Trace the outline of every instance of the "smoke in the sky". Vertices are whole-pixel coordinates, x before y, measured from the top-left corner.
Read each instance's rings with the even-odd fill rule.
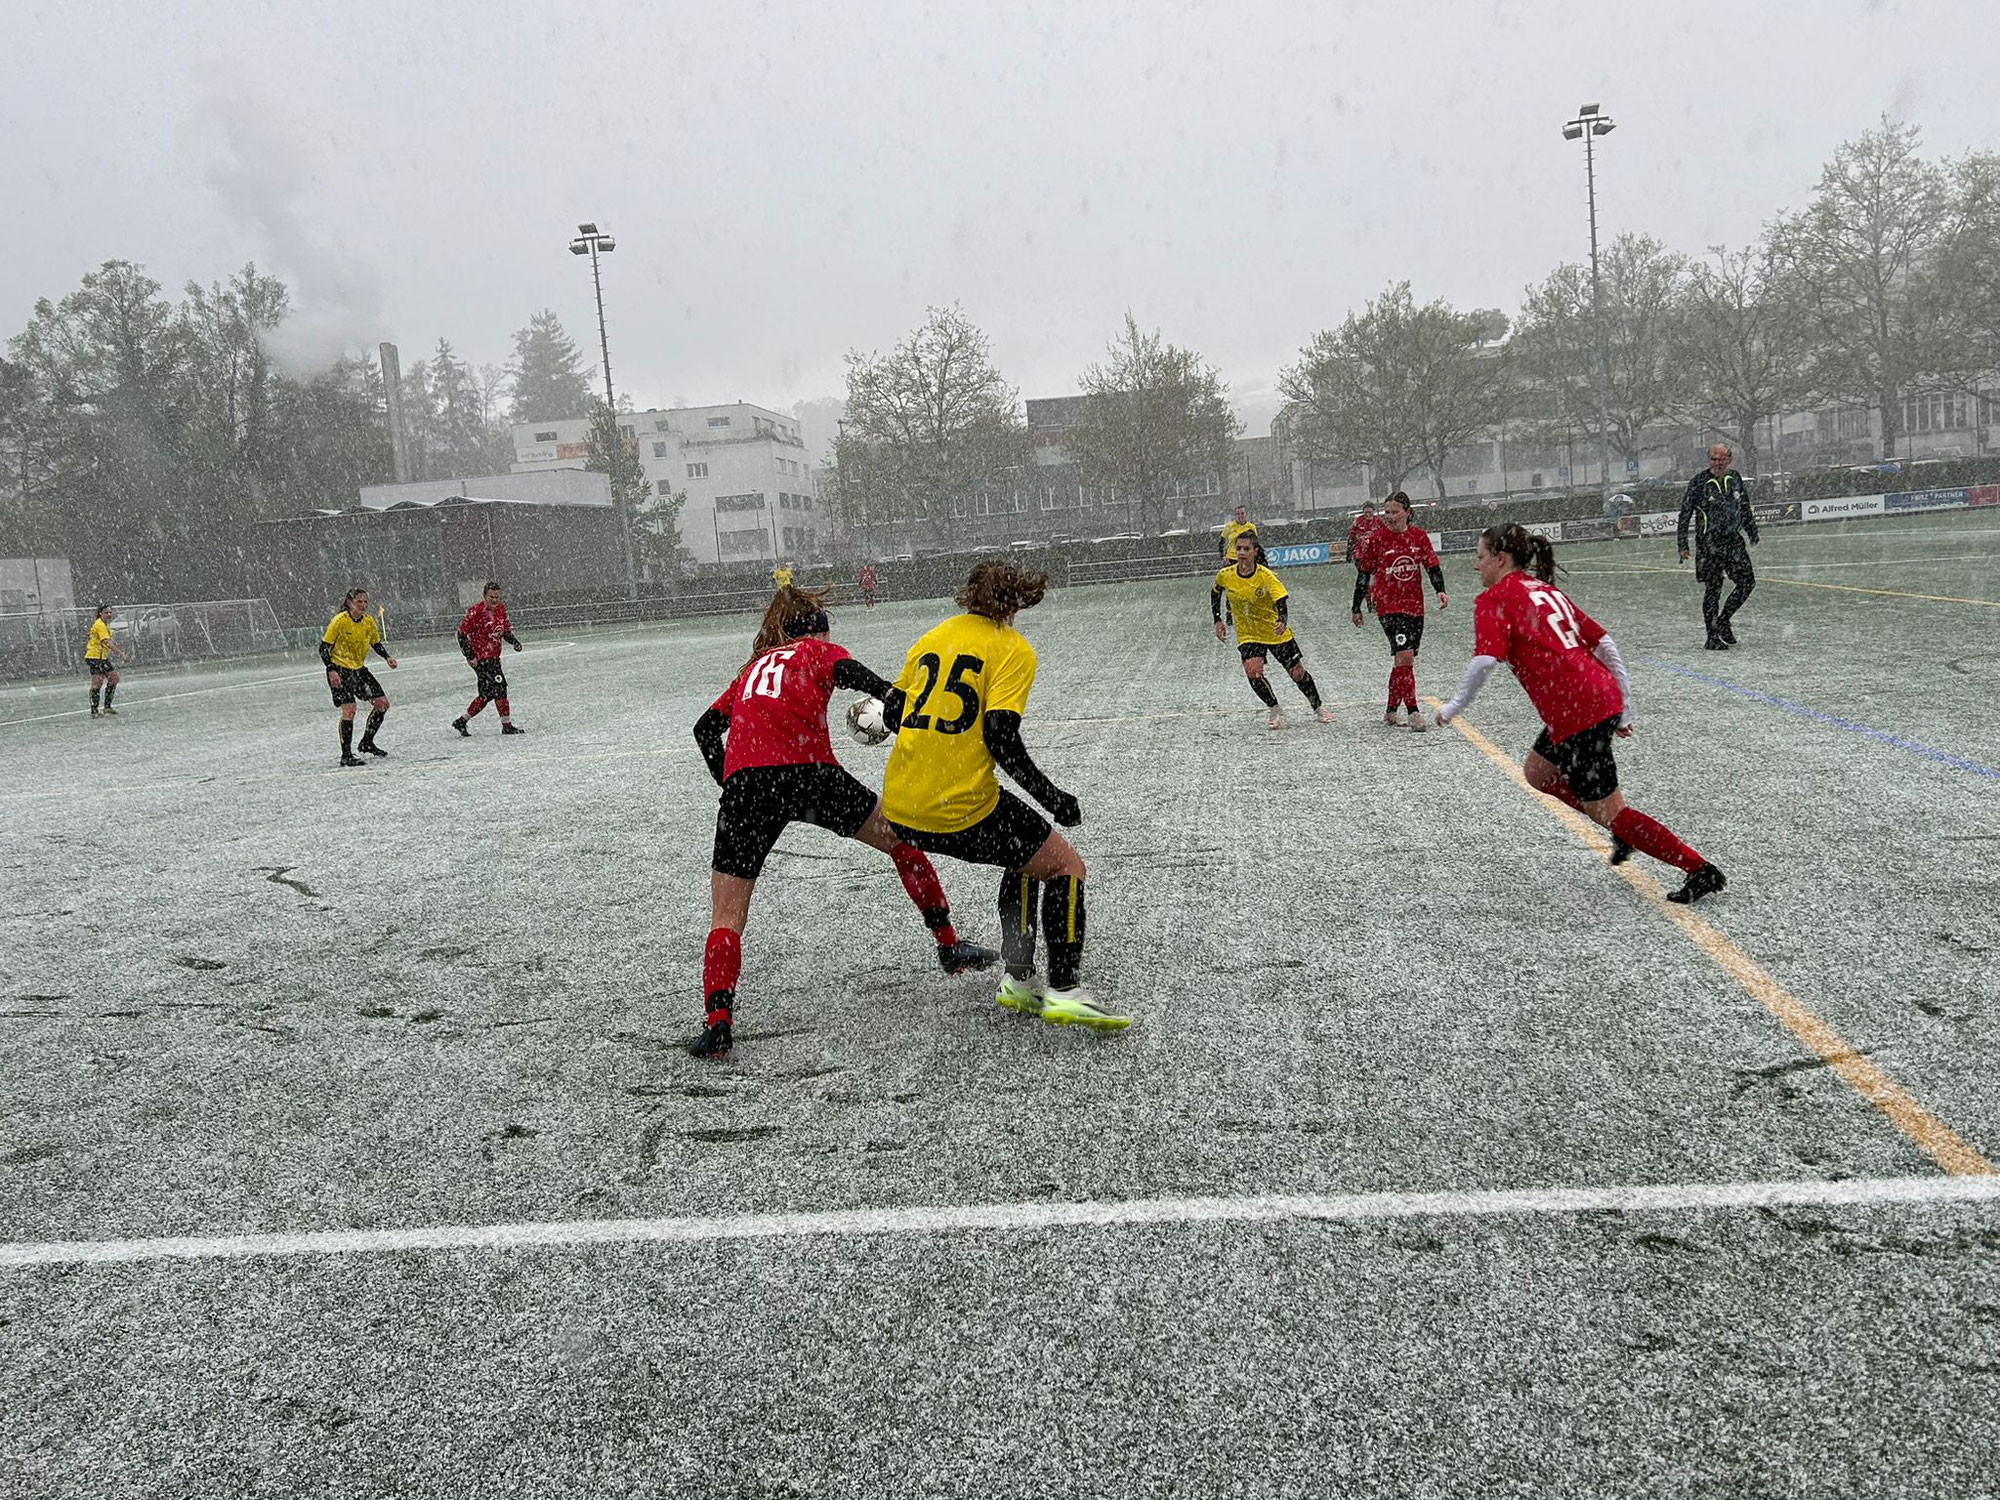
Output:
[[[300,205],[312,177],[309,149],[296,137],[280,103],[235,71],[217,63],[204,71],[196,112],[209,160],[204,175],[226,210],[258,247],[257,259],[288,283],[293,308],[280,328],[266,338],[266,347],[276,365],[300,373],[323,369],[340,356],[370,349],[386,335],[381,280],[375,270],[344,250],[332,234],[306,225]]]

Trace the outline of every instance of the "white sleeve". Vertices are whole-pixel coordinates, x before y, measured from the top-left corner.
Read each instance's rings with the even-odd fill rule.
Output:
[[[1469,664],[1462,682],[1453,697],[1440,708],[1438,716],[1441,722],[1448,722],[1470,706],[1488,676],[1499,664],[1498,659],[1487,655],[1475,655]]]
[[[1632,693],[1628,673],[1614,640],[1607,634],[1601,638],[1593,652],[1594,657],[1610,670],[1617,682],[1621,696],[1620,727],[1628,727],[1632,718]]]

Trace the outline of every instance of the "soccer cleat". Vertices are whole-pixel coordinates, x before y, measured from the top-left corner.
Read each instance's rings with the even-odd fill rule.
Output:
[[[509,723],[503,723],[501,733],[504,735],[516,735],[525,734],[524,730]]]
[[[1634,851],[1633,846],[1613,833],[1608,863],[1613,866],[1621,865],[1631,858]]]
[[[937,952],[940,964],[947,975],[956,975],[990,968],[1001,956],[999,951],[962,939],[952,943],[938,945]]]
[[[1330,708],[1322,707],[1318,712],[1317,716],[1320,722],[1330,724],[1336,720],[1333,712]]]
[[[471,737],[467,717],[459,716],[452,721],[452,726],[462,737]]]
[[[1722,872],[1711,863],[1704,863],[1688,875],[1685,882],[1678,890],[1668,893],[1666,900],[1679,904],[1690,904],[1704,896],[1721,891],[1726,885],[1726,879]]]
[[[94,706],[90,711],[90,718],[97,719],[102,717],[102,711]]]
[[[1003,975],[999,991],[996,995],[996,1004],[1005,1009],[1027,1015],[1040,1015],[1043,1008],[1043,1000],[1027,982],[1008,975]]]
[[[1272,731],[1278,731],[1282,726],[1282,718],[1279,710],[1273,709],[1267,714],[1267,728]]]
[[[375,744],[372,740],[364,739],[358,744],[357,749],[361,752],[380,758],[388,758],[389,752]]]
[[[1412,709],[1409,714],[1408,726],[1411,731],[1420,733],[1427,732],[1431,726],[1420,709]]]
[[[1728,622],[1719,620],[1716,633],[1725,644],[1731,646],[1738,643]]]
[[[1098,1031],[1123,1030],[1131,1025],[1131,1018],[1111,1013],[1099,1007],[1081,986],[1069,989],[1047,991],[1042,998],[1040,1014],[1044,1021],[1058,1026],[1079,1025]]]
[[[1402,727],[1401,709],[1392,707],[1387,710],[1383,723],[1390,727]]]
[[[343,767],[358,767],[368,764],[359,757],[350,753],[343,753],[338,763]]]
[[[1710,634],[1705,641],[1703,649],[1711,651],[1727,651],[1729,647],[1727,642],[1718,634]]]
[[[724,1007],[707,1012],[703,1031],[686,1045],[689,1054],[698,1058],[719,1058],[729,1056],[733,1043],[731,1027],[732,1012]]]
[[[103,715],[108,716],[118,716],[118,711],[114,708],[107,705],[102,710]]]

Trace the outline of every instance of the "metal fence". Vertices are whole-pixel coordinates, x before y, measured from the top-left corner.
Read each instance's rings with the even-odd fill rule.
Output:
[[[112,638],[135,666],[231,659],[285,648],[287,639],[268,600],[250,599],[113,605]],[[0,614],[0,679],[81,673],[88,632],[97,611],[78,609]]]

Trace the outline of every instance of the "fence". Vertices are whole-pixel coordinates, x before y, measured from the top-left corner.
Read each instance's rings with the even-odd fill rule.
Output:
[[[112,639],[136,666],[229,659],[282,649],[288,643],[271,606],[264,598],[155,604],[113,604]],[[0,614],[0,680],[81,672],[89,627],[97,614],[92,608]]]

